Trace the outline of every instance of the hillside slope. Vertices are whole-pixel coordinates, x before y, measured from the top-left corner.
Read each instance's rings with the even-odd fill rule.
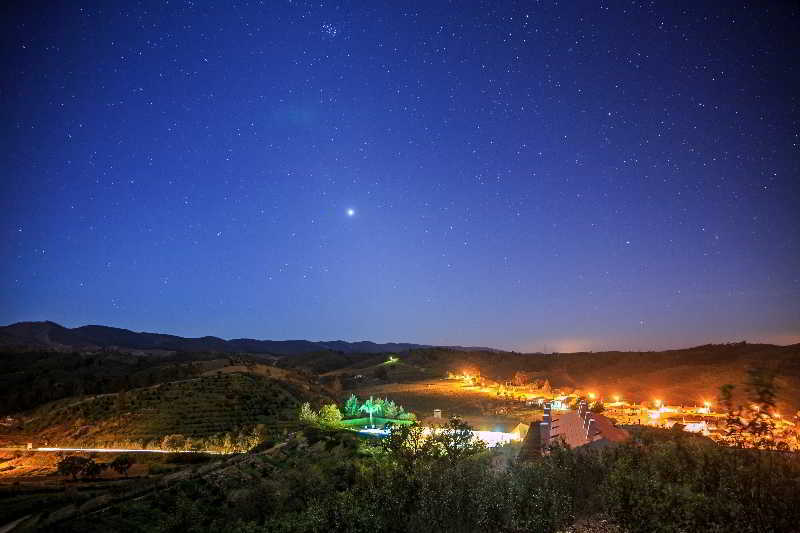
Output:
[[[719,387],[724,384],[743,384],[746,380],[747,369],[753,366],[765,366],[776,371],[780,388],[779,399],[784,410],[800,409],[800,345],[784,346],[738,343],[724,345],[706,345],[687,349],[658,352],[615,352],[552,354],[534,354],[475,352],[441,349],[420,349],[398,356],[401,363],[419,368],[422,375],[430,376],[433,371],[442,377],[447,373],[478,372],[495,381],[504,382],[512,379],[516,372],[526,372],[530,378],[547,378],[554,387],[589,390],[607,398],[617,395],[636,401],[651,400],[657,398],[669,403],[698,404],[706,400],[712,401],[719,395]],[[351,361],[340,358],[329,358],[323,361],[318,359],[296,363],[302,366],[307,365],[330,373],[336,371],[334,363],[339,363],[340,374],[366,373]],[[282,359],[281,364],[294,364],[290,359]]]
[[[298,409],[301,403],[309,402],[315,405],[333,401],[323,387],[305,380],[299,375],[261,365],[231,366],[209,371],[198,377],[129,390],[125,392],[70,398],[43,405],[24,417],[21,430],[2,432],[7,444],[33,441],[37,446],[118,447],[147,447],[170,433],[193,439],[200,449],[219,444],[227,432],[235,436],[242,432],[248,432],[261,425],[260,431],[276,435],[296,426]]]

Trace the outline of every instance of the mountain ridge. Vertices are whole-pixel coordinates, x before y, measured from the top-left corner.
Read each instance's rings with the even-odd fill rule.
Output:
[[[225,339],[213,336],[189,337],[153,332],[138,332],[123,328],[91,324],[72,328],[68,328],[52,321],[27,321],[0,326],[0,347],[29,346],[62,349],[88,349],[117,348],[135,350],[200,351],[228,353],[248,353],[286,355],[324,351],[339,351],[347,353],[379,353],[404,352],[414,349],[435,347],[431,345],[397,342],[377,343],[370,341],[345,341],[341,340],[311,341],[303,339],[269,340],[246,338]],[[476,347],[446,346],[452,348],[469,351],[476,350],[500,351],[490,348]]]

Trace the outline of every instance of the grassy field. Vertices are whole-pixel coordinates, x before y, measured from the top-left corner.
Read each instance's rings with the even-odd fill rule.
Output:
[[[375,396],[388,398],[404,406],[408,410],[415,413],[420,420],[426,423],[438,422],[432,419],[434,409],[442,409],[442,421],[452,416],[460,416],[477,429],[499,431],[507,431],[517,423],[529,423],[541,420],[542,410],[528,407],[523,403],[482,391],[476,387],[464,387],[461,381],[440,379],[409,383],[395,383],[367,386],[354,391],[361,397]]]
[[[378,417],[372,417],[372,424],[376,426],[383,426],[388,423],[399,425],[408,425],[414,422],[409,420],[393,419]],[[349,427],[361,427],[369,425],[370,421],[369,417],[363,417],[365,418],[350,419],[342,420],[342,425]]]

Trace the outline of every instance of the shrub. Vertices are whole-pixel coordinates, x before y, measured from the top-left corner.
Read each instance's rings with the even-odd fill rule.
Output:
[[[306,402],[301,405],[298,417],[300,421],[309,424],[319,424],[319,418],[316,412],[311,408],[310,403]]]
[[[185,448],[186,440],[184,436],[180,434],[172,434],[164,437],[162,441],[162,446],[166,449],[172,451],[176,451]]]
[[[319,424],[326,427],[333,428],[341,426],[342,415],[338,408],[335,404],[329,404],[324,406],[319,410],[318,419]]]
[[[117,456],[109,465],[110,468],[115,471],[119,474],[123,476],[127,476],[127,473],[130,468],[135,462],[132,456],[128,454],[122,454],[124,455]]]

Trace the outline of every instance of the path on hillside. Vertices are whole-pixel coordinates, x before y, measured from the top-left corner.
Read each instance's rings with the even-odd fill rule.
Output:
[[[74,452],[97,453],[189,453],[201,453],[219,455],[229,455],[222,452],[201,450],[175,450],[153,449],[133,449],[111,448],[80,448],[42,447],[29,449],[23,448],[15,448],[5,447],[7,448],[0,448],[2,450],[32,452]]]

